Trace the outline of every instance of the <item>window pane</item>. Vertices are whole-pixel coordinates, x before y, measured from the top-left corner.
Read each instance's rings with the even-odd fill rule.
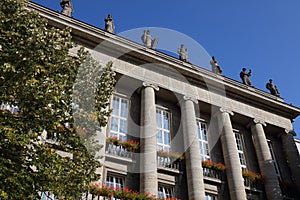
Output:
[[[118,138],[122,140],[126,137],[128,125],[128,119],[127,121],[128,113],[128,108],[129,102],[128,100],[118,96],[116,96],[114,94],[112,104],[113,110],[111,119],[110,132],[112,132],[109,136],[113,135]]]
[[[157,110],[156,113],[156,122],[157,128],[162,128],[162,118],[161,114],[159,110]]]
[[[170,130],[169,121],[169,114],[165,112],[164,113],[164,129],[166,130]]]
[[[127,133],[127,121],[120,119],[120,133]]]
[[[157,134],[157,142],[162,144],[163,142],[162,136],[162,132],[160,129]]]
[[[201,139],[201,129],[198,123],[197,122],[197,127],[198,135],[198,139]]]
[[[110,133],[109,137],[118,137],[118,135],[114,133]]]
[[[119,138],[121,141],[125,141],[127,139],[126,135],[119,135]]]
[[[113,103],[112,108],[113,106],[113,110],[112,114],[115,115],[119,115],[119,98],[115,96],[113,98]]]
[[[170,134],[165,132],[164,135],[164,144],[166,145],[170,145]]]
[[[127,118],[128,112],[128,104],[127,100],[122,99],[121,104],[121,117]]]
[[[119,128],[118,127],[118,119],[114,117],[112,117],[111,124],[111,128],[109,128],[113,131],[116,131],[117,132]]]

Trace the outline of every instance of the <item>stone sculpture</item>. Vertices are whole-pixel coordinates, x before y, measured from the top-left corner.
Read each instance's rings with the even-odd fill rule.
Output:
[[[185,49],[183,44],[181,44],[180,48],[178,48],[179,59],[183,61],[188,62],[188,51],[186,47]]]
[[[150,34],[150,30],[144,30],[144,32],[141,38],[143,43],[145,44],[143,45],[149,48],[155,49],[158,42],[158,39],[157,38],[153,39],[152,38]]]
[[[212,68],[212,72],[216,73],[217,74],[222,74],[222,70],[218,63],[218,61],[214,58],[216,57],[212,56],[212,60],[210,62]]]
[[[60,0],[60,4],[62,8],[63,9],[61,13],[65,15],[70,17],[73,12],[74,12],[72,2],[71,0]]]
[[[105,23],[105,29],[107,32],[114,33],[115,27],[114,22],[112,18],[112,14],[108,14],[108,17],[104,19]]]
[[[242,68],[242,71],[240,73],[240,78],[241,78],[243,83],[247,85],[252,86],[252,84],[249,77],[250,77],[252,73],[251,68],[248,73],[247,71],[246,73],[246,68]]]
[[[269,79],[269,83],[266,84],[266,89],[267,87],[268,91],[269,89],[271,94],[279,97],[280,95],[279,90],[278,92],[277,86],[273,84],[273,80],[271,79]]]

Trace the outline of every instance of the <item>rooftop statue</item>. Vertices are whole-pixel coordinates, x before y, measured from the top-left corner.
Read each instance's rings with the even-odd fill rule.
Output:
[[[212,61],[211,59],[210,63],[212,67],[212,72],[216,73],[217,74],[222,74],[222,70],[218,63],[218,61],[214,58],[216,57],[212,56]]]
[[[240,73],[240,78],[241,78],[243,83],[249,86],[252,86],[252,84],[249,77],[250,77],[252,72],[251,70],[251,68],[247,74],[246,69],[247,68],[242,68],[242,71]]]
[[[74,11],[73,7],[72,2],[71,0],[60,0],[60,4],[62,8],[63,9],[61,13],[65,15],[70,17],[71,15]]]
[[[267,87],[268,91],[269,89],[271,94],[279,97],[280,95],[280,94],[276,86],[275,84],[274,86],[272,79],[271,80],[270,78],[269,83],[266,84],[266,89]]]
[[[185,49],[183,44],[181,44],[180,48],[178,48],[179,59],[183,61],[188,62],[188,51],[186,47]]]
[[[157,38],[153,39],[152,38],[150,34],[150,30],[144,30],[144,32],[141,38],[143,43],[145,44],[143,45],[149,48],[155,49],[158,42],[158,39]]]
[[[112,18],[112,14],[108,14],[108,17],[104,19],[105,23],[105,29],[107,32],[114,33],[115,27],[114,22]]]

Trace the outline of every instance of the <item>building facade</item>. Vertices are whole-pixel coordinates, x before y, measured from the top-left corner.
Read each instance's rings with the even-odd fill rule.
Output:
[[[111,101],[112,114],[108,124],[98,136],[104,146],[99,154],[103,155],[101,162],[104,166],[98,171],[101,175],[100,185],[116,188],[128,188],[134,191],[147,192],[160,198],[170,198],[203,200],[230,199],[234,200],[253,199],[297,199],[300,194],[300,160],[298,151],[293,137],[295,133],[291,122],[300,114],[300,109],[284,102],[283,99],[202,68],[123,38],[30,2],[29,8],[37,11],[42,16],[48,20],[49,25],[60,28],[71,27],[74,41],[89,50],[95,58],[103,65],[113,60],[117,83]]]

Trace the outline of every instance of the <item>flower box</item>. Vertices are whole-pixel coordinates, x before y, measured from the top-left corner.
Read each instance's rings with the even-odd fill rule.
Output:
[[[158,156],[163,157],[169,158],[174,161],[178,159],[181,160],[183,160],[184,156],[181,154],[176,152],[170,151],[158,150],[157,153]]]
[[[226,168],[224,164],[220,163],[216,163],[209,160],[204,160],[206,161],[202,161],[202,167],[205,168],[206,168],[218,171],[225,171]]]
[[[123,141],[119,139],[116,137],[109,137],[107,138],[107,142],[108,142],[116,146],[121,146],[125,149],[130,152],[138,152],[139,148],[139,143],[135,141],[131,140],[127,140]]]

